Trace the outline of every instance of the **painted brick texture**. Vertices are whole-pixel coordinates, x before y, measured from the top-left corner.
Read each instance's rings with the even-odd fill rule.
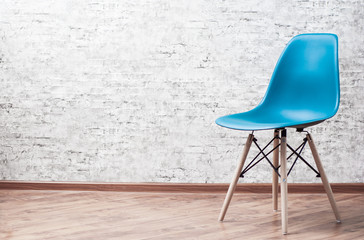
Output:
[[[311,32],[330,32],[338,34],[340,51],[341,105],[338,114],[333,118],[310,129],[331,182],[364,182],[364,21],[364,1],[346,0],[328,1],[306,0],[297,1],[281,0],[218,1],[196,0],[177,1],[165,0],[118,1],[112,0],[75,1],[67,0],[4,0],[0,6],[0,178],[9,180],[77,181],[135,182],[229,182],[248,133],[220,128],[213,123],[218,116],[249,110],[257,105],[263,96],[277,60],[286,43],[296,34]],[[244,182],[271,182],[271,168],[263,162],[244,177]],[[290,176],[289,182],[318,182],[313,172],[300,162]],[[288,140],[295,146],[304,136],[289,129]],[[270,131],[256,132],[259,143],[264,143],[274,134]],[[307,148],[304,155],[313,164]],[[258,153],[254,148],[248,156]]]

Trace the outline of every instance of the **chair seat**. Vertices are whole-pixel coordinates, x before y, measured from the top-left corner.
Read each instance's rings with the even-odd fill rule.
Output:
[[[239,130],[259,130],[278,129],[288,127],[303,128],[314,125],[334,116],[338,110],[340,97],[338,57],[338,40],[336,35],[332,34],[303,34],[295,37],[289,42],[278,61],[268,86],[265,96],[257,107],[250,111],[221,117],[216,120],[217,124],[223,127]]]
[[[254,130],[259,130],[278,129],[287,127],[298,128],[303,128],[317,124],[327,119],[328,118],[326,114],[321,112],[317,112],[310,110],[286,110],[288,109],[281,110],[273,109],[275,110],[266,109],[258,107],[250,111],[236,114],[228,115],[221,117],[216,120],[216,124],[228,128],[238,130],[245,130],[249,131]]]

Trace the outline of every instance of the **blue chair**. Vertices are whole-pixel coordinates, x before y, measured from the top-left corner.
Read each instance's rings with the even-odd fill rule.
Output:
[[[332,191],[323,168],[312,137],[305,129],[309,127],[320,123],[334,116],[338,110],[340,97],[338,54],[338,39],[335,34],[302,34],[294,37],[287,45],[279,59],[275,68],[266,93],[259,105],[250,111],[224,116],[217,119],[216,123],[223,127],[238,130],[253,131],[248,136],[241,159],[229,188],[218,221],[223,221],[239,177],[243,177],[245,173],[262,160],[266,160],[273,169],[273,182],[272,186],[273,204],[273,209],[277,211],[278,187],[278,177],[281,177],[281,200],[282,230],[283,234],[287,234],[287,177],[297,161],[301,160],[313,170],[322,181],[337,221],[340,222],[340,217]],[[306,132],[306,136],[300,146],[294,150],[287,142],[287,133],[286,128],[294,128],[299,132]],[[274,137],[265,147],[261,148],[253,134],[258,130],[274,130]],[[309,145],[318,170],[313,167],[302,157],[301,153],[307,142]],[[258,147],[260,153],[243,169],[243,167],[252,143]],[[287,160],[295,155],[295,160],[287,173]],[[273,141],[273,149],[267,153],[263,152]],[[269,153],[273,153],[273,162],[268,157]],[[292,153],[287,158],[287,147]],[[280,150],[280,166],[279,163],[279,146]]]

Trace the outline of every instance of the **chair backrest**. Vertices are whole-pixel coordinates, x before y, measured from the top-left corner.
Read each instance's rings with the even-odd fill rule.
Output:
[[[335,115],[339,107],[340,95],[339,76],[338,53],[338,39],[336,35],[323,33],[324,34],[304,34],[296,36],[288,43],[277,63],[270,82],[265,96],[259,105],[261,107],[284,113],[291,115],[297,115],[298,119],[304,120],[305,116],[298,116],[301,114],[305,115],[305,111],[308,118],[317,118],[317,120],[327,119]]]

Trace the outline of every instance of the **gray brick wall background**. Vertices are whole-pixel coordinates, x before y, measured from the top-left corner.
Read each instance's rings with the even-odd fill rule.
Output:
[[[76,181],[138,182],[229,182],[248,133],[225,129],[215,125],[214,120],[219,116],[248,110],[257,105],[263,96],[277,60],[286,43],[296,34],[311,32],[333,32],[339,36],[341,82],[341,105],[337,115],[324,123],[310,128],[331,182],[364,182],[364,2],[360,0],[319,1],[315,0],[292,1],[288,0],[228,0],[224,1],[190,0],[183,1],[169,0],[89,0],[2,0],[0,6],[0,178],[9,180]],[[243,182],[271,182],[271,168],[263,163],[247,174]],[[315,174],[300,162],[290,177],[290,182],[317,182]],[[289,142],[296,146],[304,135],[288,130]],[[272,137],[272,131],[256,132],[260,144]],[[307,148],[305,156],[313,163]],[[257,151],[252,150],[249,157]]]

